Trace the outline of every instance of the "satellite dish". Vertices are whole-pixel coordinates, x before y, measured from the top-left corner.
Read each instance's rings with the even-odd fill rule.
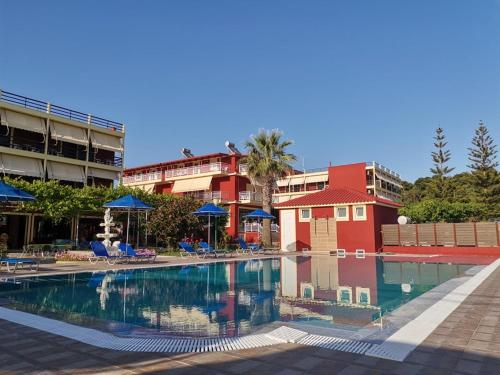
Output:
[[[401,225],[410,224],[411,222],[411,218],[404,216],[399,216],[397,220],[398,224]]]

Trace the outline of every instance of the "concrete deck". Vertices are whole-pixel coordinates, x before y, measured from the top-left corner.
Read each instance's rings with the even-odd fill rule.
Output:
[[[48,333],[0,320],[0,374],[160,374],[164,373],[181,374],[324,374],[453,374],[498,374],[500,366],[500,283],[500,268],[497,268],[404,362],[397,362],[342,352],[290,344],[284,344],[268,347],[229,352],[201,353],[190,353],[177,355],[121,352],[101,349]],[[47,272],[59,272],[53,269]]]

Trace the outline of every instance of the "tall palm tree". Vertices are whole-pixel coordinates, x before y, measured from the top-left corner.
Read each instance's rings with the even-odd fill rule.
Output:
[[[286,172],[292,169],[290,163],[296,160],[295,156],[286,152],[286,148],[294,142],[287,140],[281,141],[283,133],[277,129],[269,130],[260,129],[258,134],[251,136],[250,140],[245,143],[245,147],[247,151],[247,166],[249,176],[253,184],[262,187],[263,205],[263,210],[271,214],[272,206],[272,194],[277,180]],[[270,220],[266,218],[263,222],[262,241],[266,247],[271,245],[271,233]]]

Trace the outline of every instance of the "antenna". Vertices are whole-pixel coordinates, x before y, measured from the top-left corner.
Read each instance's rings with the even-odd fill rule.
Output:
[[[225,143],[226,148],[229,150],[230,154],[234,154],[241,155],[241,152],[236,148],[235,144],[231,142],[228,140],[226,140]]]
[[[190,149],[186,148],[182,148],[181,150],[181,154],[182,153],[184,157],[189,158],[194,157],[194,156],[191,151]]]

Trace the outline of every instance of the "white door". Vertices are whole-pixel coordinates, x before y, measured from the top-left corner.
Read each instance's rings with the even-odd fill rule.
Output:
[[[292,252],[296,251],[296,228],[295,209],[288,210],[280,210],[280,221],[281,243],[281,250],[287,252]]]

